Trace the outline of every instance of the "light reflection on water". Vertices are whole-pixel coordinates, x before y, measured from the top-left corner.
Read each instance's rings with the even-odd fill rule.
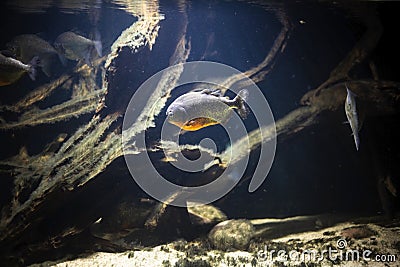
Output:
[[[9,7],[22,13],[45,13],[51,8],[58,8],[61,12],[69,14],[86,12],[90,12],[95,9],[103,7],[102,5],[108,8],[123,10],[133,15],[142,14],[145,12],[152,12],[157,8],[160,1],[154,0],[6,0],[6,2]],[[261,0],[250,0],[248,1],[242,1],[254,5],[259,6],[267,10],[271,9],[275,9],[275,4]],[[186,10],[188,1],[184,0],[179,0],[175,2],[178,11],[183,12]]]
[[[66,13],[74,13],[78,12],[87,11],[92,7],[96,6],[101,1],[97,0],[98,1],[90,0],[56,0],[58,1],[52,0],[8,0],[7,3],[10,7],[24,13],[42,13],[46,12],[48,8],[56,7]]]
[[[125,10],[129,13],[134,14],[146,12],[146,8],[151,11],[157,5],[157,1],[139,0],[109,0],[105,1],[101,0],[7,0],[7,5],[11,8],[23,13],[45,13],[48,9],[52,8],[56,8],[62,11],[62,12],[72,14],[70,13],[90,12],[94,9],[99,8],[104,4],[112,8]]]

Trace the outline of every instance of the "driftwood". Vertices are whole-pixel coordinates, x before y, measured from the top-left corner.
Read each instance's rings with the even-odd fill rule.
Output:
[[[0,118],[0,128],[7,129],[51,123],[67,120],[85,113],[98,114],[69,137],[60,138],[58,150],[44,150],[41,154],[29,156],[23,148],[20,154],[7,160],[3,160],[0,165],[14,175],[13,202],[3,208],[0,221],[0,242],[9,242],[31,226],[28,220],[37,208],[45,202],[48,195],[58,189],[74,190],[95,178],[115,160],[123,155],[122,145],[126,154],[158,153],[170,144],[161,142],[156,148],[137,147],[134,141],[136,136],[154,126],[154,120],[164,107],[182,70],[178,70],[163,79],[152,95],[160,100],[158,106],[154,108],[154,99],[149,99],[145,105],[141,114],[127,131],[130,137],[125,139],[123,145],[119,126],[121,113],[104,114],[105,101],[109,88],[107,75],[111,75],[118,70],[115,65],[120,52],[126,48],[137,54],[143,46],[150,49],[155,44],[159,29],[159,23],[164,17],[159,13],[157,1],[153,1],[145,8],[135,14],[139,19],[119,36],[105,62],[106,75],[101,86],[96,86],[91,78],[95,71],[79,69],[75,71],[80,77],[78,85],[69,83],[70,76],[63,76],[52,83],[36,90],[12,107],[6,106],[0,109],[18,112],[24,111],[17,122],[9,122]],[[315,89],[310,91],[302,97],[302,105],[276,121],[275,126],[269,125],[263,131],[271,134],[261,137],[259,129],[249,133],[250,149],[255,151],[259,145],[276,137],[274,132],[268,127],[275,127],[278,136],[290,136],[315,123],[323,112],[336,110],[342,108],[346,94],[345,83],[357,94],[360,100],[371,103],[370,114],[392,114],[398,112],[400,83],[392,81],[380,81],[373,66],[371,70],[373,77],[369,80],[357,80],[351,78],[351,71],[366,60],[377,44],[382,31],[380,23],[374,14],[367,12],[360,17],[367,30],[348,54],[331,73],[327,80]],[[289,21],[283,9],[276,10],[277,18],[282,24],[282,28],[269,52],[260,64],[244,73],[256,82],[263,81],[272,70],[278,54],[283,52],[288,43],[288,36],[291,30]],[[74,94],[69,101],[42,111],[37,110],[34,104],[50,95],[53,91],[64,86],[88,88],[82,94]],[[190,52],[190,42],[186,36],[186,20],[180,39],[170,60],[171,64],[185,63]],[[159,204],[145,224],[151,228],[156,227],[158,220],[166,208],[165,204]],[[219,160],[210,163],[209,167],[215,165],[222,169],[229,150],[211,155]],[[242,151],[241,140],[231,146],[237,152],[232,164],[249,152]],[[233,76],[222,83],[227,87],[237,83],[242,87],[247,86],[239,77]],[[211,154],[210,150],[197,146],[177,147],[170,149],[200,150]],[[82,229],[61,232],[59,238],[80,233]],[[21,199],[22,190],[30,190],[28,199]],[[146,128],[144,121],[150,121]],[[32,189],[31,184],[37,185]]]

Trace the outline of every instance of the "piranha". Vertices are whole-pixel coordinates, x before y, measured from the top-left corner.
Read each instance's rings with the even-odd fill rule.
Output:
[[[205,90],[191,92],[184,94],[171,103],[166,112],[168,122],[177,126],[186,131],[196,131],[205,127],[226,122],[230,119],[233,114],[233,109],[236,109],[238,113],[242,118],[246,118],[248,111],[245,105],[245,102],[248,96],[248,91],[245,89],[241,90],[234,99],[230,99],[221,95],[221,91],[217,90],[203,89]]]
[[[65,65],[65,58],[56,51],[53,46],[48,43],[48,42],[33,34],[24,34],[14,37],[11,41],[6,44],[7,50],[13,53],[16,58],[24,63],[28,63],[33,57],[38,56],[40,60],[39,66],[41,67],[43,72],[49,77],[51,76],[51,70],[54,62],[58,59]]]
[[[14,83],[22,77],[24,73],[28,73],[31,79],[35,81],[36,73],[36,67],[39,63],[38,57],[34,57],[29,64],[25,64],[18,60],[11,57],[7,57],[0,52],[0,86],[8,85]]]
[[[73,60],[79,61],[80,60],[84,60],[86,64],[91,65],[92,60],[92,54],[94,50],[95,50],[100,58],[102,55],[102,45],[100,41],[96,41],[88,39],[73,32],[64,32],[57,37],[54,43],[56,50],[58,51],[68,59]]]
[[[358,152],[359,148],[359,144],[360,142],[358,132],[359,134],[359,124],[357,111],[355,97],[354,93],[350,91],[346,84],[347,95],[345,103],[345,112],[352,131],[355,143],[356,149]]]

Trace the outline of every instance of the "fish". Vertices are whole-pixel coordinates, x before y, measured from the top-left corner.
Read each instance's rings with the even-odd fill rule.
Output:
[[[24,73],[28,73],[30,78],[35,81],[36,75],[36,68],[39,63],[38,57],[33,57],[29,64],[25,64],[18,60],[11,57],[8,57],[0,53],[0,86],[9,85],[17,81],[22,77]]]
[[[201,91],[195,91],[189,92],[180,96],[169,105],[166,112],[168,122],[179,127],[183,130],[188,131],[195,131],[210,126],[226,122],[230,119],[233,114],[233,109],[236,109],[239,115],[244,119],[248,116],[248,110],[245,104],[245,102],[248,96],[248,90],[246,89],[241,90],[234,99],[230,99],[221,95],[221,91],[218,90],[205,89]]]
[[[355,98],[355,94],[349,90],[349,88],[345,84],[347,92],[347,96],[345,102],[345,110],[346,116],[351,128],[357,152],[359,150],[359,146],[360,142],[359,137],[359,123],[356,104]]]
[[[93,51],[96,51],[98,56],[101,57],[102,55],[102,45],[101,41],[96,41],[88,39],[84,37],[73,32],[65,32],[59,35],[54,42],[54,46],[58,52],[65,56],[68,59],[77,61],[84,60],[87,65],[92,66],[91,62],[93,61],[93,56],[92,58]]]
[[[23,34],[15,37],[9,42],[6,44],[7,50],[14,54],[14,57],[24,63],[28,63],[32,58],[36,56],[41,60],[39,65],[46,76],[51,77],[52,73],[53,64],[58,58],[64,66],[65,64],[65,58],[60,54],[56,50],[52,45],[43,39],[38,36],[34,34]]]

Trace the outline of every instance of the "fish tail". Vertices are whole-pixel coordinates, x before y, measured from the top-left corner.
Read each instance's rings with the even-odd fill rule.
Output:
[[[353,135],[354,139],[357,152],[359,150],[359,146],[360,142],[358,134],[355,134]]]
[[[92,49],[88,48],[90,49],[87,49],[84,57],[85,62],[88,66],[92,66],[91,57],[91,55]]]
[[[36,57],[33,57],[29,64],[29,69],[28,73],[30,78],[34,81],[36,79],[36,75],[37,73],[36,68],[40,63],[39,57],[38,56],[34,56]]]
[[[93,46],[89,46],[87,50],[86,49],[85,58],[85,63],[89,66],[93,66],[92,62],[93,58],[92,59],[93,51],[94,49],[99,57],[103,56],[102,55],[102,45],[101,41],[93,41]]]
[[[103,56],[102,55],[102,45],[101,41],[97,40],[99,41],[93,41],[95,49],[99,57]]]
[[[249,94],[247,89],[244,89],[240,91],[239,92],[235,98],[234,101],[235,105],[238,110],[238,114],[239,114],[241,118],[245,119],[247,116],[249,112],[248,108],[246,107],[245,103],[248,97],[248,93]]]
[[[44,56],[46,57],[41,57],[39,66],[41,67],[43,72],[44,72],[47,77],[51,77],[52,75],[52,58],[49,56]]]
[[[59,59],[62,65],[65,66],[67,65],[67,60],[64,55],[60,54],[62,53],[57,53]]]

